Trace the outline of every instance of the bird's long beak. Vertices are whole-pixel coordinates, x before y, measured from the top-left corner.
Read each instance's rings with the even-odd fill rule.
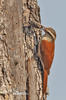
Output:
[[[41,26],[43,31],[45,31],[45,29],[46,27],[42,25]]]
[[[44,32],[46,27],[40,24],[40,30],[41,28]]]

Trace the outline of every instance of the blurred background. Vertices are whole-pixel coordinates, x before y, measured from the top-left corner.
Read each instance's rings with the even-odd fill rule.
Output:
[[[40,9],[41,21],[42,25],[54,27],[53,28],[56,30],[57,36],[56,42],[55,55],[54,59],[50,73],[50,74],[48,82],[49,91],[49,95],[47,99],[48,100],[66,100],[66,0],[37,0],[38,2],[39,7],[40,5]]]

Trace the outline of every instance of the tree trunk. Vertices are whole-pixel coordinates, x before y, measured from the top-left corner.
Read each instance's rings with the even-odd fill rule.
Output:
[[[39,42],[41,37],[41,33],[40,29],[37,28],[33,25],[35,24],[31,24],[32,22],[35,23],[40,23],[40,9],[38,5],[36,0],[0,0],[0,100],[41,100],[42,92],[42,77],[40,61],[37,55],[38,49],[38,42]]]

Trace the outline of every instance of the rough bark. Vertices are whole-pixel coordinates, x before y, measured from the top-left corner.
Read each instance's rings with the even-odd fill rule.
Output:
[[[40,23],[40,9],[38,5],[36,0],[0,0],[0,100],[41,100],[42,90],[42,77],[41,70],[40,61],[37,55],[38,42],[39,42],[41,37],[41,33],[40,29],[36,28],[33,24],[31,24],[32,22],[36,23]]]

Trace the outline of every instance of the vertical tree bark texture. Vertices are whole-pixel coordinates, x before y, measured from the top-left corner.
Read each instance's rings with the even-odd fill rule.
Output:
[[[40,62],[37,55],[38,42],[40,41],[41,35],[41,31],[33,25],[31,24],[32,22],[36,23],[40,23],[40,9],[38,5],[36,0],[0,0],[0,100],[41,100],[42,90],[42,78]]]

